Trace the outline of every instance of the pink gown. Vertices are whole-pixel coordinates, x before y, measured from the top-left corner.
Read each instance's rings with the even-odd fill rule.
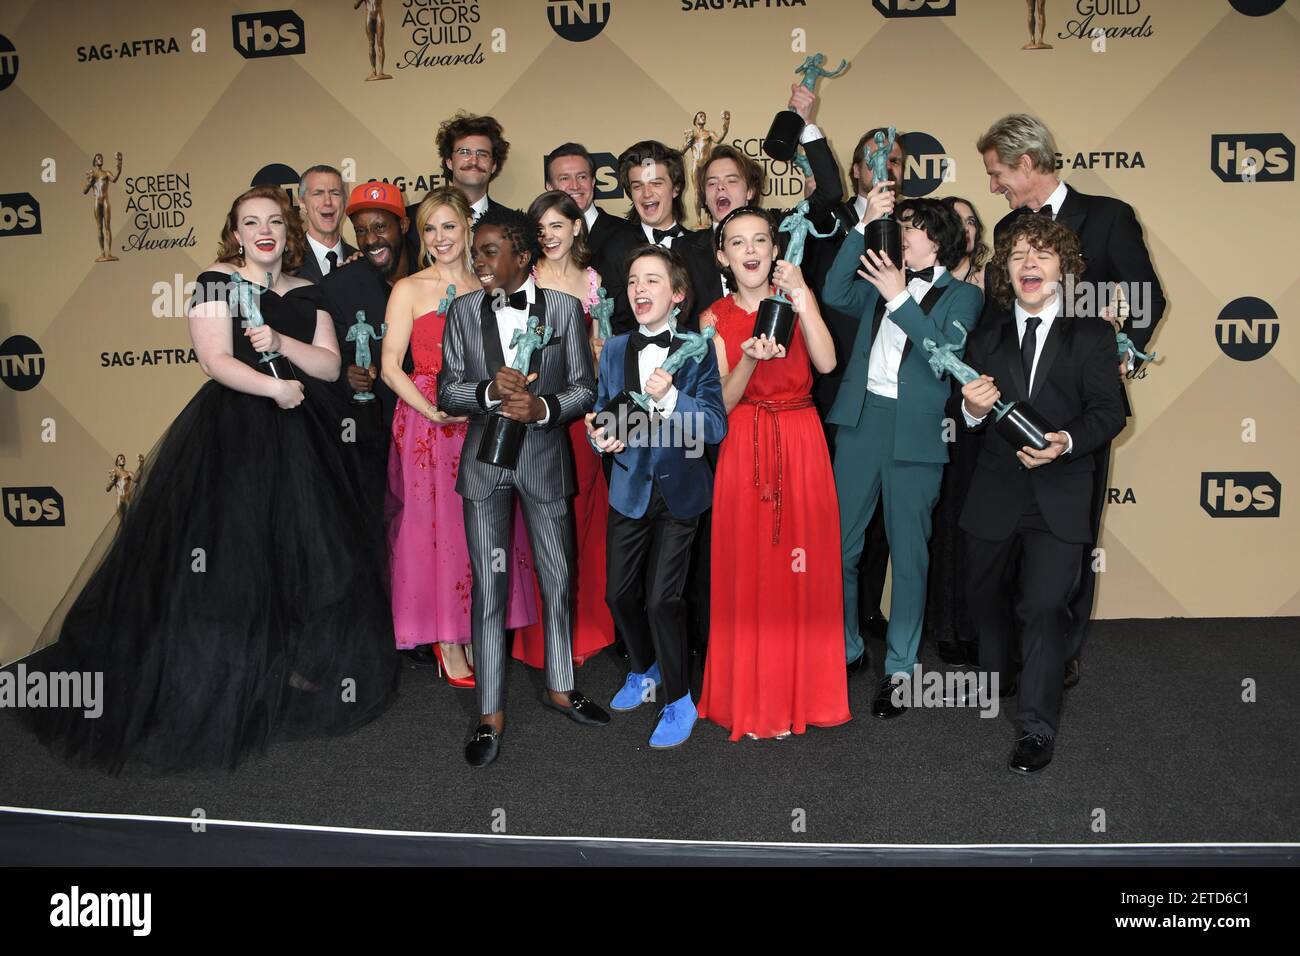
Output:
[[[387,508],[393,620],[397,648],[404,649],[435,642],[469,644],[471,636],[470,620],[472,573],[464,529],[462,499],[455,489],[461,455],[468,428],[467,423],[437,425],[399,399],[395,410],[389,458]],[[506,619],[507,630],[522,627],[538,620],[532,559],[521,511],[516,507],[510,561],[510,588]],[[410,343],[414,364],[413,381],[422,394],[436,405],[445,314],[434,311],[418,317],[413,324]]]

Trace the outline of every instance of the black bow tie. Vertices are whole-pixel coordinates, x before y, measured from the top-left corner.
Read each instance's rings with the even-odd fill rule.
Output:
[[[1029,214],[1045,215],[1050,219],[1054,219],[1054,212],[1053,207],[1049,204],[1044,204],[1037,211],[1028,206],[1020,207],[1019,212]]]
[[[509,295],[506,307],[522,311],[527,311],[528,305],[526,290],[520,289]]]
[[[673,227],[667,230],[652,229],[653,242],[659,244],[664,238],[675,238],[681,235],[683,231],[680,225],[675,224]]]
[[[905,273],[906,280],[909,284],[913,279],[920,279],[926,282],[933,282],[934,268],[932,266],[917,270],[907,269]]]
[[[651,345],[656,345],[663,348],[669,348],[674,335],[669,329],[664,329],[659,333],[652,336],[639,333],[632,338],[632,347],[636,353]]]

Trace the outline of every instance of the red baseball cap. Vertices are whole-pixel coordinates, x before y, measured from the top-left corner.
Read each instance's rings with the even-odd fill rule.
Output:
[[[351,192],[346,210],[348,216],[365,209],[376,209],[390,212],[400,219],[406,216],[405,207],[401,191],[393,184],[376,181],[359,184]]]

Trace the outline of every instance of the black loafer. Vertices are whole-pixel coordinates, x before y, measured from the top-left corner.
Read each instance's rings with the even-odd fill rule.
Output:
[[[1067,663],[1063,685],[1064,689],[1070,689],[1077,685],[1080,680],[1080,666],[1078,658],[1074,658]]]
[[[407,661],[414,666],[421,667],[439,667],[439,661],[434,652],[434,644],[424,644],[408,649],[404,649],[400,652]]]
[[[881,681],[877,694],[872,704],[872,716],[881,719],[892,719],[902,715],[906,711],[907,707],[896,705],[893,699],[895,688],[903,683],[903,678],[887,677]]]
[[[549,693],[544,694],[542,702],[545,707],[563,714],[577,723],[588,726],[600,726],[610,723],[610,715],[588,698],[576,691],[569,691],[568,696],[570,707],[563,707],[554,703],[551,699]]]
[[[496,731],[490,724],[481,724],[477,729],[465,748],[466,759],[470,766],[477,768],[485,767],[495,761],[499,753],[501,732]]]
[[[1026,734],[1016,741],[1008,766],[1014,772],[1026,775],[1035,773],[1042,770],[1051,762],[1054,750],[1054,738],[1042,734]]]

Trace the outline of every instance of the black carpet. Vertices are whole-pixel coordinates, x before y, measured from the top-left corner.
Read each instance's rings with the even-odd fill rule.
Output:
[[[649,704],[603,728],[582,728],[540,706],[541,675],[515,663],[510,674],[507,729],[498,763],[475,771],[463,763],[462,746],[475,721],[473,693],[448,689],[430,670],[405,670],[400,699],[385,717],[347,738],[276,745],[235,772],[113,778],[60,765],[30,738],[10,711],[0,710],[0,805],[67,810],[221,819],[457,833],[794,842],[916,844],[1020,843],[1279,842],[1300,840],[1300,747],[1300,629],[1296,619],[1109,621],[1094,624],[1080,686],[1068,692],[1054,762],[1037,777],[1021,778],[1005,768],[1013,735],[1009,709],[988,720],[975,709],[922,709],[885,723],[868,716],[876,674],[861,674],[850,681],[851,723],[783,740],[730,743],[721,727],[702,721],[685,747],[657,752],[646,745],[654,716]],[[603,654],[578,670],[578,688],[604,704],[622,680],[618,663]],[[1255,682],[1257,702],[1242,702],[1244,679]],[[878,642],[870,650],[877,664],[884,655]],[[927,649],[923,665],[941,666]]]

